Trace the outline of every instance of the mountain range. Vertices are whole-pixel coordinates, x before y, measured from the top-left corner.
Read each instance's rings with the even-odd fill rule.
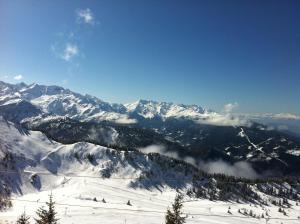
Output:
[[[144,222],[147,214],[146,223],[161,223],[165,215],[165,211],[177,191],[184,195],[185,214],[189,223],[209,223],[222,222],[225,216],[230,223],[239,223],[249,219],[249,223],[258,222],[263,217],[286,220],[286,214],[296,218],[298,212],[297,207],[300,196],[299,192],[300,156],[300,139],[296,135],[247,118],[226,113],[220,113],[197,106],[142,100],[129,104],[111,104],[92,96],[79,94],[58,86],[15,84],[0,82],[0,212],[0,220],[14,221],[17,215],[24,211],[34,217],[34,212],[46,199],[49,192],[53,193],[59,207],[58,216],[65,223],[92,223],[103,220],[115,223],[123,219],[135,223]],[[298,119],[289,116],[290,121]],[[204,209],[199,213],[199,207]]]
[[[291,134],[261,123],[256,119],[251,120],[242,116],[238,116],[227,113],[220,113],[194,105],[188,105],[142,100],[128,104],[120,104],[108,103],[89,95],[83,95],[58,86],[49,86],[34,84],[28,85],[24,83],[12,84],[0,82],[0,115],[10,121],[17,123],[30,130],[41,131],[49,137],[59,142],[70,144],[83,141],[128,151],[137,150],[143,150],[149,146],[155,152],[186,161],[208,172],[224,172],[231,175],[235,175],[235,163],[244,162],[258,175],[246,174],[254,172],[248,170],[241,176],[250,177],[263,175],[272,176],[279,176],[285,174],[296,175],[300,174],[300,167],[297,162],[300,154],[300,142],[299,138]],[[227,165],[228,169],[218,169],[218,160]],[[289,119],[297,120],[297,117],[288,116]]]

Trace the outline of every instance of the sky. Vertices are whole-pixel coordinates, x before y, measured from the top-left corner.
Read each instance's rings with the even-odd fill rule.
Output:
[[[0,80],[12,83],[21,82],[63,86],[77,92],[90,94],[110,102],[124,103],[144,99],[198,105],[220,111],[225,104],[234,106],[236,112],[247,113],[279,113],[288,112],[300,115],[300,1],[240,0],[194,0],[185,1],[113,0],[84,0],[80,1],[36,0],[19,1],[15,0],[0,0]]]

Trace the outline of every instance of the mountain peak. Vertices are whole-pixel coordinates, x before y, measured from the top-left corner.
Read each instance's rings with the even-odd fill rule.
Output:
[[[204,113],[205,111],[202,107],[195,105],[190,105],[178,104],[167,102],[159,102],[151,100],[145,100],[141,99],[131,104],[126,104],[125,106],[129,112],[134,113],[136,113],[145,118],[147,118],[151,119],[155,117],[159,117],[163,119],[169,118],[172,117],[186,117],[193,118],[199,116],[199,115]]]

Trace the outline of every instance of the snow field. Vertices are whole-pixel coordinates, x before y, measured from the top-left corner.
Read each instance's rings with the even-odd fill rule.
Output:
[[[21,196],[17,195],[13,195],[13,208],[6,212],[0,213],[0,220],[5,223],[13,223],[20,214],[25,210],[28,215],[34,217],[37,208],[44,205],[44,202],[48,200],[48,196],[52,191],[56,205],[56,209],[61,223],[69,224],[76,223],[92,224],[97,223],[130,223],[134,224],[143,223],[151,224],[158,223],[164,223],[164,218],[166,210],[172,203],[177,192],[166,187],[163,192],[156,189],[149,190],[141,189],[133,189],[128,186],[129,180],[108,180],[85,178],[72,178],[66,183],[53,189],[46,190],[36,193],[29,193]],[[286,223],[290,224],[299,222],[296,217],[300,214],[300,206],[294,206],[290,209],[286,209],[288,217],[278,212],[278,207],[272,206],[267,206],[263,208],[257,205],[240,204],[225,202],[214,202],[207,200],[196,200],[186,197],[184,200],[184,212],[187,216],[187,223],[230,224],[228,223],[238,224],[243,223],[247,224],[254,223],[266,223],[266,219],[258,219],[243,215],[238,213],[238,209],[245,209],[259,215],[268,211],[271,218],[268,223]],[[126,205],[129,199],[132,206]],[[228,213],[229,205],[231,208],[231,214]],[[106,203],[101,202],[104,197]],[[95,197],[97,201],[93,201]]]

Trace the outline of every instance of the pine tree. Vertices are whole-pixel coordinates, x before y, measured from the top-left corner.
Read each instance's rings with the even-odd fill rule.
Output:
[[[284,210],[282,211],[285,216],[287,216],[287,212]]]
[[[250,210],[249,214],[252,218],[253,214],[253,212],[254,211]]]
[[[29,221],[30,217],[26,216],[25,211],[18,219],[16,223],[17,224],[29,224],[30,222]]]
[[[52,192],[49,196],[49,202],[46,202],[46,204],[48,208],[48,210],[44,209],[44,207],[39,208],[36,213],[39,218],[34,220],[37,222],[35,223],[38,224],[57,224],[58,219],[56,218],[55,205],[54,207],[55,203],[53,201]]]
[[[165,222],[167,224],[181,224],[185,223],[185,217],[181,216],[183,215],[181,210],[182,210],[183,205],[182,203],[183,197],[181,194],[177,194],[179,195],[176,195],[174,203],[172,205],[172,212],[169,208],[167,211]]]
[[[12,207],[11,198],[10,200],[11,194],[11,193],[9,189],[6,185],[2,185],[2,189],[0,189],[0,212],[9,208]]]

